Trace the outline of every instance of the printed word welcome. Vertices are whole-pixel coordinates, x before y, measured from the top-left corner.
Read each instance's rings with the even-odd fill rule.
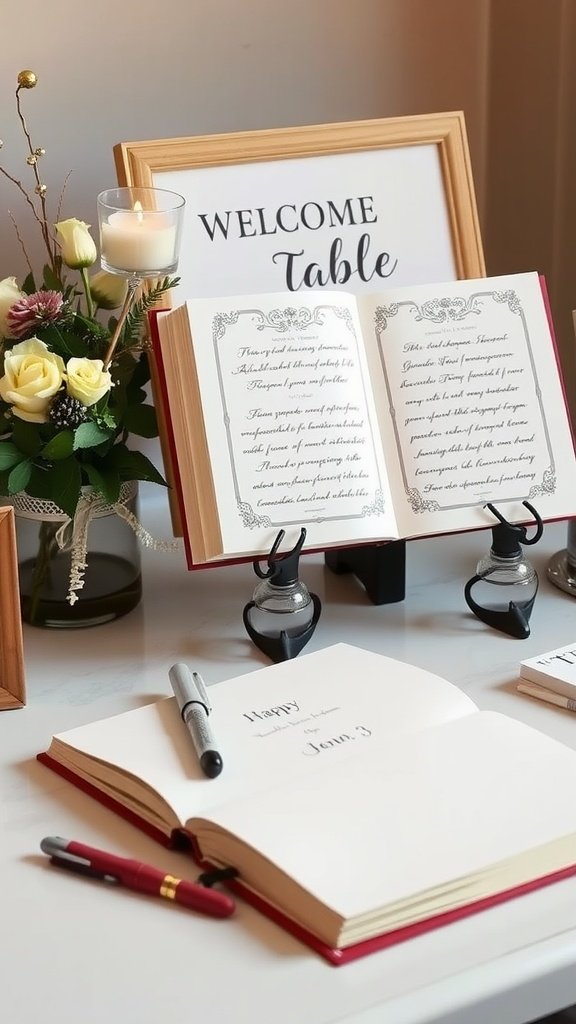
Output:
[[[373,199],[371,196],[348,198],[339,204],[330,200],[324,202],[308,201],[299,208],[294,204],[284,203],[273,212],[261,207],[250,209],[227,210],[222,213],[215,212],[210,219],[208,213],[197,214],[211,241],[215,240],[217,233],[227,241],[231,234],[241,239],[258,236],[273,235],[279,231],[289,233],[297,232],[302,228],[313,232],[325,227],[331,228],[360,225],[377,222],[377,216],[373,210]]]

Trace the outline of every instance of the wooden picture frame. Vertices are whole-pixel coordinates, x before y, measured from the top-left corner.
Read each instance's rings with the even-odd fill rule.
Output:
[[[406,284],[429,283],[485,276],[485,266],[463,113],[458,111],[374,120],[125,143],[113,147],[119,184],[166,188],[180,193],[187,200],[179,265],[180,285],[172,292],[168,303],[178,305],[189,298],[270,292],[337,286],[356,292]],[[152,359],[152,380],[167,481],[174,479],[160,392]],[[171,500],[174,533],[180,534],[176,504]],[[362,238],[373,251],[361,253]]]
[[[299,159],[324,161],[333,156],[397,151],[408,148],[433,147],[437,152],[447,207],[457,278],[484,277],[485,269],[464,118],[462,111],[445,113],[257,131],[120,143],[113,148],[119,184],[178,188],[187,200],[187,221],[189,226],[195,214],[194,178],[189,172],[201,172],[209,168],[231,168],[246,165],[267,165],[266,174],[284,174],[291,186],[292,162]],[[184,235],[181,258],[186,263],[187,247],[194,235]],[[186,288],[198,295],[194,281],[185,281]],[[255,281],[251,291],[269,290]],[[392,284],[419,283],[414,280],[393,280]],[[225,290],[214,294],[230,294]]]
[[[0,710],[16,709],[25,705],[25,687],[22,630],[19,590],[14,509],[10,506],[1,506],[0,512]]]

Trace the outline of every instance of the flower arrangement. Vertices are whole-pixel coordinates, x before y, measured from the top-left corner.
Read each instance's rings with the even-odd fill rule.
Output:
[[[147,401],[149,374],[144,327],[148,312],[179,279],[170,277],[142,281],[137,293],[134,281],[102,271],[89,274],[99,255],[88,224],[76,218],[61,219],[66,181],[53,207],[40,170],[46,150],[34,146],[21,107],[21,92],[36,87],[37,79],[33,71],[21,71],[17,78],[16,109],[26,143],[25,163],[34,180],[29,188],[0,162],[0,176],[18,190],[40,235],[47,258],[38,277],[34,272],[19,225],[9,214],[29,272],[20,284],[13,275],[0,281],[0,495],[15,505],[17,526],[35,522],[36,548],[30,559],[22,554],[19,535],[21,609],[25,620],[38,625],[83,625],[108,620],[133,608],[141,593],[139,570],[131,563],[100,551],[89,552],[88,527],[110,515],[128,524],[130,534],[148,546],[167,547],[150,536],[134,514],[135,481],[151,481],[165,486],[164,479],[144,453],[129,446],[130,436],[157,437],[155,410]],[[84,596],[85,613],[76,604],[88,578]],[[111,311],[121,309],[117,319]]]
[[[33,176],[33,187],[28,189],[0,163],[0,174],[20,191],[40,232],[47,259],[39,278],[34,274],[18,224],[12,221],[29,269],[28,277],[19,284],[13,276],[0,281],[0,494],[13,495],[23,492],[38,499],[48,499],[73,520],[83,488],[89,487],[110,506],[117,502],[123,482],[141,480],[166,483],[145,454],[128,446],[130,434],[148,438],[157,436],[155,410],[145,399],[149,373],[143,329],[147,313],[164,292],[177,284],[177,277],[146,283],[118,332],[119,323],[112,315],[106,322],[102,315],[122,305],[127,287],[124,278],[101,271],[90,276],[88,271],[97,261],[97,249],[88,224],[75,218],[51,220],[48,211],[48,189],[39,171],[46,151],[33,145],[21,107],[21,92],[36,87],[36,74],[24,70],[17,76],[16,107],[26,142],[26,164]],[[65,185],[57,203],[57,219],[63,204]]]

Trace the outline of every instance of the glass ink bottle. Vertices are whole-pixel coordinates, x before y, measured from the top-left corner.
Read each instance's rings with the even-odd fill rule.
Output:
[[[475,575],[466,584],[464,594],[466,602],[475,615],[488,625],[516,638],[527,638],[530,634],[529,622],[538,590],[538,575],[531,563],[527,560],[522,549],[522,545],[533,545],[542,537],[543,523],[537,511],[525,500],[524,505],[535,517],[536,531],[533,537],[528,539],[526,526],[509,524],[491,503],[486,506],[500,522],[492,528],[492,543],[489,553],[478,561]]]
[[[312,636],[320,615],[321,607],[320,599],[309,591],[299,577],[299,557],[306,535],[306,531],[303,527],[298,541],[292,551],[278,557],[278,550],[285,534],[283,530],[279,532],[267,560],[267,568],[263,569],[258,560],[253,563],[254,571],[260,580],[254,591],[252,601],[245,606],[243,613],[243,621],[248,634],[255,644],[275,662],[287,660],[296,656]]]

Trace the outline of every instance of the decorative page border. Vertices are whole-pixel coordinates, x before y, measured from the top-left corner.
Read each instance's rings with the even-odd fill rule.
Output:
[[[527,496],[524,491],[507,495],[499,495],[499,502],[521,501],[527,499],[532,501],[542,495],[553,495],[557,488],[556,469],[539,381],[536,372],[531,339],[525,314],[517,294],[512,288],[504,291],[478,291],[467,297],[457,296],[445,296],[428,300],[420,305],[413,299],[376,308],[374,323],[381,365],[384,378],[403,483],[407,500],[413,513],[420,514],[438,511],[460,510],[485,504],[485,500],[447,504],[423,497],[419,489],[410,485],[406,469],[394,402],[384,355],[384,335],[391,319],[398,315],[403,306],[414,310],[414,319],[418,321],[427,320],[437,324],[457,322],[480,313],[478,299],[492,298],[494,302],[507,306],[510,312],[521,319],[526,349],[547,448],[549,464],[543,472],[540,483],[531,486]]]
[[[282,520],[259,515],[241,493],[236,465],[236,458],[220,352],[228,327],[237,324],[241,316],[251,316],[258,321],[256,330],[263,331],[271,330],[280,335],[289,330],[304,330],[315,324],[323,324],[328,311],[344,321],[352,335],[356,352],[356,358],[359,363],[359,348],[358,337],[348,308],[325,304],[321,304],[311,309],[292,306],[271,310],[268,314],[259,308],[238,309],[215,315],[212,321],[212,336],[220,396],[221,407],[223,411],[228,457],[238,513],[244,527],[249,529],[272,528],[284,528],[288,526],[299,526],[314,523],[354,521],[385,514],[382,483],[375,451],[376,447],[372,425],[369,420],[371,451],[379,483],[372,496],[371,501],[354,514],[330,516],[326,515]],[[366,383],[362,379],[363,397],[367,406]]]

